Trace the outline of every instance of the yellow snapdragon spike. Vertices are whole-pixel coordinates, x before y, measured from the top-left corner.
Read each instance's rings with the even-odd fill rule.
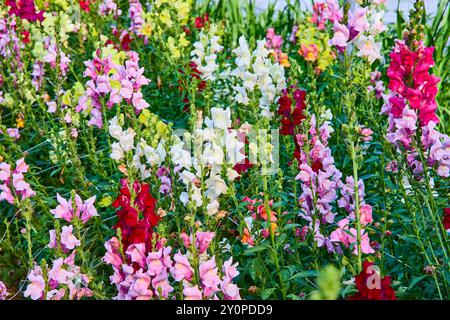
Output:
[[[165,9],[160,13],[160,14],[159,18],[161,22],[165,24],[166,26],[170,28],[172,26],[173,22],[172,22],[169,10]]]

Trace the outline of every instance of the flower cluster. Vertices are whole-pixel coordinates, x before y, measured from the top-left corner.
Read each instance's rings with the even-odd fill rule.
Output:
[[[278,61],[281,66],[285,67],[290,67],[289,59],[287,54],[283,53],[281,48],[283,43],[283,39],[282,36],[275,34],[275,32],[273,28],[269,28],[267,31],[266,36],[266,45],[268,49],[272,49],[273,51],[272,53],[276,61]]]
[[[429,69],[435,64],[432,57],[433,49],[425,47],[419,42],[416,50],[412,50],[404,42],[398,41],[391,55],[391,63],[387,71],[390,81],[388,86],[391,91],[389,95],[384,96],[385,100],[381,113],[388,115],[389,126],[386,140],[406,150],[406,159],[408,164],[418,176],[422,173],[424,164],[420,161],[418,148],[422,148],[427,158],[426,165],[437,166],[436,172],[439,176],[446,177],[450,176],[450,137],[437,131],[435,127],[439,120],[436,114],[437,105],[435,99],[439,78],[429,73]],[[419,135],[421,147],[415,140]]]
[[[170,299],[174,297],[174,290],[173,281],[178,282],[183,281],[183,295],[186,300],[197,300],[217,298],[218,292],[222,292],[224,299],[230,300],[239,299],[239,289],[231,282],[239,273],[236,269],[237,264],[233,265],[231,258],[224,263],[222,280],[219,276],[214,257],[209,259],[206,251],[215,233],[197,232],[195,246],[198,254],[203,256],[198,268],[199,282],[194,285],[194,270],[189,259],[194,258],[191,252],[183,254],[179,251],[173,255],[172,247],[165,245],[165,239],[161,239],[154,251],[148,251],[143,243],[130,245],[126,250],[124,257],[120,253],[120,245],[118,239],[114,237],[105,243],[106,253],[103,260],[113,267],[114,275],[109,279],[116,285],[118,292],[116,299],[123,300],[129,300]],[[185,245],[188,250],[192,248],[189,237],[185,234],[181,234]]]
[[[362,56],[367,58],[370,63],[382,59],[380,51],[381,49],[381,42],[376,42],[375,37],[386,30],[386,27],[382,21],[382,17],[384,16],[384,12],[371,7],[356,7],[353,11],[349,11],[348,21],[347,25],[340,23],[342,16],[335,19],[333,27],[334,35],[330,42],[331,45],[336,46],[339,52],[344,52],[349,44],[353,43],[358,50],[357,56]]]
[[[70,223],[75,219],[79,219],[83,223],[85,223],[91,218],[98,215],[96,208],[94,207],[94,203],[96,199],[96,195],[84,201],[81,198],[77,193],[68,200],[57,194],[58,207],[49,211],[55,216],[53,217],[63,219]]]
[[[199,35],[199,41],[193,43],[194,49],[191,53],[192,61],[195,65],[197,70],[200,74],[200,76],[203,80],[207,80],[214,81],[216,77],[215,77],[214,73],[218,70],[218,66],[216,62],[217,57],[217,53],[223,50],[223,47],[219,43],[220,38],[213,34],[216,28],[214,24],[214,28],[211,27],[208,34],[204,34],[202,31]]]
[[[156,201],[150,192],[150,188],[148,184],[142,183],[136,181],[130,185],[128,181],[122,178],[121,183],[120,193],[116,199],[112,204],[113,208],[120,209],[116,211],[118,220],[114,227],[116,229],[120,229],[122,239],[122,243],[125,250],[132,244],[144,243],[147,249],[150,250],[154,247],[153,242],[154,228],[157,224],[160,218],[155,212]]]
[[[266,207],[264,200],[256,198],[257,199],[253,199],[246,196],[242,200],[247,203],[248,212],[251,215],[245,218],[245,223],[246,225],[243,230],[243,234],[241,238],[242,243],[252,246],[255,244],[254,237],[253,235],[259,235],[265,239],[270,236],[271,232],[275,232],[277,225],[277,213],[272,210],[273,200],[268,200],[268,206]],[[260,230],[256,230],[255,224],[261,222],[268,222],[268,227]],[[267,207],[270,209],[268,213]]]
[[[324,30],[327,22],[329,21],[333,23],[340,21],[343,17],[343,10],[339,8],[339,3],[335,0],[327,0],[324,2],[319,2],[315,1],[313,5],[313,14],[310,21],[317,25],[318,30]]]
[[[355,281],[358,292],[352,296],[347,299],[354,300],[396,300],[396,296],[394,291],[391,286],[391,280],[390,276],[386,276],[382,278],[373,263],[364,260],[363,265],[363,269],[359,275],[355,276]]]
[[[435,98],[438,90],[437,85],[439,78],[428,72],[434,65],[433,55],[434,47],[425,47],[420,43],[417,50],[413,50],[402,41],[397,41],[394,51],[390,53],[391,62],[386,74],[390,79],[388,87],[392,92],[407,100],[411,108],[418,111],[418,116],[422,127],[432,121],[438,124],[439,120],[436,115],[437,104]]]
[[[247,92],[257,92],[260,94],[258,103],[261,110],[261,115],[265,117],[271,118],[273,114],[270,108],[276,97],[286,86],[285,82],[284,69],[279,63],[272,63],[268,56],[270,52],[266,46],[266,41],[262,40],[257,41],[257,48],[251,53],[247,42],[244,36],[239,37],[239,47],[233,50],[236,55],[235,63],[236,67],[230,74],[240,80],[241,84],[236,84],[233,88],[236,93],[234,100],[244,105],[248,105],[250,100]]]
[[[6,0],[6,5],[10,7],[9,12],[10,15],[15,15],[23,19],[30,21],[30,22],[35,21],[44,21],[44,11],[37,11],[35,5],[34,0]]]
[[[53,261],[51,269],[44,268],[36,265],[33,270],[31,270],[28,276],[29,283],[24,293],[24,297],[29,297],[34,300],[42,299],[45,300],[60,300],[62,299],[79,300],[84,297],[91,297],[93,294],[92,290],[88,288],[90,280],[86,274],[82,273],[80,267],[75,265],[75,251],[73,251],[71,255],[66,258],[60,258]]]
[[[102,15],[114,14],[115,19],[116,18],[122,14],[122,12],[119,8],[118,10],[117,4],[113,1],[115,0],[103,0],[100,4],[98,10],[99,8],[99,14]]]
[[[104,103],[108,109],[124,101],[128,104],[132,104],[135,110],[136,114],[138,114],[150,105],[144,99],[140,88],[150,82],[143,74],[144,69],[139,67],[138,63],[139,61],[138,54],[132,51],[124,52],[118,52],[110,45],[102,50],[97,50],[94,59],[85,61],[86,69],[83,75],[91,79],[86,83],[87,88],[85,94],[80,97],[76,110],[77,112],[90,109],[91,118],[88,124],[103,128],[102,113]]]
[[[20,40],[16,30],[17,28],[17,24],[15,20],[11,20],[0,16],[0,56],[5,59],[12,58],[16,62],[19,69],[22,68],[21,55],[21,49],[23,49],[24,45]],[[3,79],[0,83],[3,84]]]
[[[227,178],[232,181],[239,175],[233,168],[237,164],[243,162],[245,157],[240,151],[245,145],[238,136],[237,130],[228,130],[231,126],[230,109],[211,108],[211,120],[208,116],[204,120],[205,128],[197,128],[193,135],[186,133],[184,138],[188,139],[192,138],[195,144],[192,156],[190,151],[184,149],[184,143],[176,136],[173,137],[174,141],[170,148],[170,153],[171,159],[179,175],[180,179],[187,188],[189,192],[182,192],[180,196],[181,202],[186,205],[190,203],[197,207],[206,206],[208,215],[215,215],[219,210],[219,203],[218,198],[227,192],[228,188],[222,176],[221,176],[224,163],[229,164],[227,171]],[[202,190],[200,183],[203,179],[205,183],[205,190]],[[205,199],[209,202],[204,203]]]
[[[340,185],[341,173],[334,164],[334,159],[328,146],[328,140],[330,137],[330,129],[328,123],[324,122],[317,130],[316,116],[310,115],[310,126],[308,132],[297,134],[296,138],[299,149],[299,172],[296,179],[301,181],[302,193],[299,199],[303,212],[301,215],[305,220],[309,222],[309,230],[314,233],[314,238],[319,247],[326,245],[327,249],[332,252],[335,250],[331,242],[321,232],[321,226],[333,223],[336,215],[332,205],[337,200],[337,191]]]
[[[29,184],[25,180],[24,173],[28,173],[29,166],[25,162],[24,158],[22,158],[18,160],[17,159],[15,169],[11,172],[11,167],[8,163],[4,162],[0,162],[0,192],[0,202],[4,200],[10,203],[10,204],[14,204],[15,197],[21,197],[17,199],[18,201],[35,196],[36,194]]]
[[[134,137],[136,136],[136,132],[131,128],[126,129],[128,130],[123,130],[119,123],[118,117],[115,117],[109,121],[109,128],[108,128],[110,135],[118,141],[111,144],[112,152],[110,157],[116,161],[120,162],[124,157],[127,152],[131,151],[135,148],[134,145]]]

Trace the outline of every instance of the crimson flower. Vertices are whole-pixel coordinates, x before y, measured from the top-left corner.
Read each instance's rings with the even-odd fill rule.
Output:
[[[195,18],[195,28],[200,29],[204,27],[205,25],[209,20],[209,18],[208,14],[205,14],[203,17],[201,16]]]
[[[281,128],[280,130],[282,135],[294,135],[294,128],[300,124],[305,117],[303,113],[305,106],[305,101],[306,91],[295,89],[291,97],[288,90],[284,89],[282,92],[283,94],[278,101],[279,108],[278,113],[281,117]],[[295,103],[293,107],[294,101]]]
[[[115,209],[120,208],[116,213],[118,217],[118,222],[112,227],[116,229],[121,228],[123,245],[125,252],[130,244],[146,243],[147,250],[152,251],[152,242],[153,230],[161,218],[155,213],[156,201],[151,194],[149,185],[135,181],[133,185],[133,198],[132,196],[127,181],[123,179],[121,181],[122,186],[118,198],[111,204]]]
[[[445,230],[450,230],[450,206],[449,208],[445,208],[444,210],[444,214],[443,223]]]
[[[396,296],[394,291],[391,286],[391,280],[390,276],[386,276],[382,278],[376,271],[373,267],[375,263],[364,261],[363,264],[363,270],[359,275],[355,276],[355,281],[358,292],[354,295],[348,298],[350,300],[396,300]]]

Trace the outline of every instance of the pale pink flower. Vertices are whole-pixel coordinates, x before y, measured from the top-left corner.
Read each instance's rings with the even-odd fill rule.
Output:
[[[198,249],[200,254],[206,251],[209,245],[213,238],[214,238],[215,234],[214,232],[202,232],[198,231],[196,234],[196,246]]]
[[[172,275],[175,280],[175,281],[179,281],[184,280],[191,281],[194,271],[191,266],[186,256],[182,254],[178,251],[174,256],[174,260],[175,262],[173,266],[170,270]]]
[[[29,297],[34,300],[36,300],[40,299],[43,295],[45,288],[45,282],[44,278],[42,274],[42,270],[40,266],[35,266],[33,270],[31,270],[28,276],[28,279],[30,282],[27,287],[24,293],[24,297]]]
[[[9,294],[7,291],[7,288],[5,284],[1,281],[0,282],[0,301],[2,300],[6,300],[6,299]]]
[[[61,243],[63,247],[69,250],[71,250],[80,245],[80,241],[72,234],[73,230],[73,226],[71,225],[69,226],[64,226],[62,227],[61,238]]]
[[[360,220],[361,224],[366,225],[372,222],[373,221],[372,214],[372,207],[369,205],[367,204],[360,207]]]
[[[219,290],[218,286],[220,282],[220,279],[217,273],[217,269],[215,261],[215,257],[212,257],[211,259],[201,263],[199,268],[199,272],[202,283],[202,288],[203,286],[205,296],[211,297],[213,295]]]
[[[202,300],[202,293],[198,287],[197,285],[193,286],[191,286],[188,282],[184,282],[184,287],[183,292],[185,300]]]
[[[145,243],[141,243],[139,244],[131,244],[128,248],[126,252],[126,254],[130,257],[131,261],[137,263],[140,267],[144,267],[146,263],[146,255],[145,257],[146,250]]]

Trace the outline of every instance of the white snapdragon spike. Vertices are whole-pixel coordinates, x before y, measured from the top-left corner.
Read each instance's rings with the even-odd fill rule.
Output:
[[[230,130],[231,126],[231,109],[211,108],[211,118],[207,117],[203,120],[203,128],[196,129],[193,135],[188,134],[184,134],[184,139],[192,139],[193,145],[192,155],[182,147],[185,146],[178,136],[173,136],[173,142],[170,151],[171,159],[173,163],[177,168],[179,180],[185,185],[186,189],[180,196],[180,201],[186,205],[190,204],[197,207],[205,206],[207,215],[213,215],[220,211],[219,197],[229,190],[224,178],[234,181],[239,175],[232,167],[239,162],[245,160],[245,155],[241,154],[241,150],[245,147],[244,141],[239,141],[236,130]],[[201,180],[205,181],[203,190],[198,186]],[[226,174],[222,176],[224,166],[226,166]]]
[[[124,131],[121,126],[117,117],[115,117],[109,121],[109,125],[108,130],[110,134],[113,138],[117,140],[117,142],[112,143],[111,147],[112,149],[110,156],[114,161],[120,162],[124,157],[126,152],[132,151],[135,147],[134,146],[134,137],[136,136],[136,132],[132,128],[128,128],[128,129]]]
[[[132,166],[137,169],[141,174],[141,180],[145,179],[151,176],[151,174],[155,172],[156,168],[159,168],[164,162],[166,158],[165,142],[164,138],[160,140],[156,148],[149,146],[145,140],[141,138],[141,140],[137,145],[134,153],[133,158]]]
[[[251,53],[247,42],[244,36],[239,37],[239,47],[233,50],[236,55],[235,63],[236,67],[229,73],[229,77],[234,77],[236,81],[233,86],[234,94],[234,100],[238,103],[246,105],[250,103],[248,92],[258,92],[259,104],[262,116],[270,118],[274,115],[271,109],[271,105],[275,102],[277,95],[286,87],[286,83],[284,69],[277,61],[273,63],[269,55],[271,51],[267,49],[265,40],[261,40],[257,41],[257,48]],[[228,75],[228,73],[222,73],[222,75]]]
[[[206,80],[214,81],[216,78],[215,74],[217,71],[219,66],[216,62],[217,58],[217,53],[222,51],[224,47],[219,44],[220,38],[214,34],[216,28],[212,26],[208,34],[201,32],[199,36],[199,41],[195,42],[193,45],[195,49],[191,53],[192,61],[196,64],[197,68],[201,73],[201,79]]]

